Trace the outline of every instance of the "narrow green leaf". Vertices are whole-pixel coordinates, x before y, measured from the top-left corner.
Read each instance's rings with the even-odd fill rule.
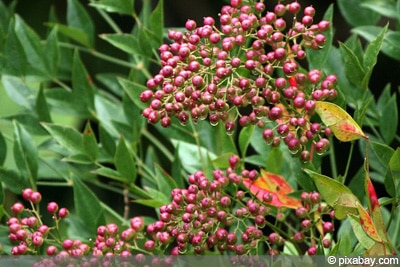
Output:
[[[14,152],[14,158],[16,165],[23,176],[27,178],[32,188],[36,188],[36,183],[38,171],[38,153],[34,142],[31,137],[28,133],[23,127],[23,126],[16,122],[14,122],[14,144],[13,148]]]
[[[362,84],[362,88],[367,88],[369,83],[370,77],[372,73],[373,69],[377,62],[377,58],[382,46],[385,34],[386,34],[388,27],[388,23],[373,41],[370,42],[365,51],[363,61],[363,67],[366,73],[363,79]]]
[[[242,156],[246,156],[247,151],[249,144],[250,146],[251,138],[253,135],[255,127],[253,124],[252,126],[246,127],[245,127],[240,131],[239,138],[239,148]]]
[[[184,184],[185,184],[185,180],[182,174],[182,163],[179,157],[179,145],[176,147],[175,147],[171,170],[171,175],[175,181],[177,185],[177,188],[183,188]]]
[[[400,32],[391,30],[389,28],[386,35],[382,45],[382,52],[386,55],[394,59],[399,60],[400,60]],[[367,41],[371,41],[375,39],[378,34],[382,31],[383,27],[375,26],[360,26],[352,29],[352,33],[353,32],[361,36],[367,40]]]
[[[383,111],[385,107],[389,101],[391,97],[391,85],[389,84],[387,84],[384,89],[383,89],[379,98],[377,101],[377,109],[379,113],[377,114],[379,118],[380,117],[384,115]]]
[[[93,83],[91,78],[87,72],[85,67],[79,56],[78,52],[75,52],[73,57],[72,80],[73,94],[75,98],[81,102],[85,106],[89,112],[94,110],[94,90]]]
[[[118,78],[118,80],[121,85],[124,89],[127,94],[130,98],[139,108],[143,109],[147,107],[147,104],[140,101],[140,94],[144,91],[148,89],[147,87],[141,84],[136,83],[123,78]]]
[[[164,0],[159,0],[157,5],[155,9],[153,11],[150,16],[150,28],[155,35],[158,39],[160,45],[163,39],[164,23]]]
[[[84,154],[84,151],[82,147],[82,135],[72,127],[60,125],[56,124],[42,123],[42,125],[52,136],[59,144],[73,154]]]
[[[117,48],[131,55],[136,55],[140,53],[138,49],[138,41],[136,37],[131,34],[121,33],[123,34],[101,34],[100,37],[101,38],[105,40]]]
[[[43,73],[48,73],[44,62],[44,55],[43,48],[41,44],[41,41],[38,35],[28,26],[25,23],[21,17],[17,15],[15,18],[15,32],[19,39],[27,56],[27,59],[31,67]]]
[[[393,2],[391,2],[383,0],[370,0],[361,4],[361,7],[366,8],[381,15],[382,16],[388,17],[394,19],[396,19],[398,15],[396,11],[396,4]]]
[[[33,100],[35,99],[35,90],[27,86],[21,78],[13,76],[6,75],[2,75],[2,81],[5,89],[9,97],[17,104],[25,108],[27,108],[33,110],[34,108],[34,104]]]
[[[128,148],[126,144],[125,140],[121,135],[121,137],[117,146],[115,155],[114,159],[116,168],[123,178],[125,178],[128,183],[132,183],[135,181],[137,173],[136,166],[131,153]]]
[[[370,148],[369,161],[370,167],[376,171],[383,177],[380,178],[383,178],[386,173],[388,166],[388,164],[394,152],[393,148],[384,144],[378,143],[379,142],[370,141]]]
[[[335,217],[340,220],[345,219],[348,214],[357,214],[357,203],[361,203],[360,202],[357,197],[353,194],[349,188],[339,182],[328,177],[310,170],[304,169],[305,172],[313,179],[316,186],[318,190],[329,206],[333,207],[335,211]]]
[[[54,77],[56,76],[60,63],[60,50],[58,46],[58,44],[57,27],[54,27],[50,32],[47,37],[46,42],[44,47],[44,51],[46,51],[46,53],[44,53],[44,57],[46,65],[50,75]]]
[[[352,50],[349,49],[344,43],[340,43],[340,50],[343,60],[344,60],[345,70],[346,75],[350,82],[356,85],[361,85],[361,81],[362,81],[365,75],[365,72],[359,60]]]
[[[166,196],[170,196],[171,191],[176,188],[178,188],[176,183],[173,176],[172,178],[158,163],[154,166],[156,167],[156,171],[154,177],[155,181],[157,185],[157,189]]]
[[[389,167],[387,172],[385,176],[384,184],[387,192],[390,196],[395,197],[399,196],[398,195],[398,191],[400,179],[400,148],[397,148],[395,152],[393,154],[389,162]]]
[[[397,1],[396,10],[397,16],[397,20],[399,24],[400,22],[400,1]]]
[[[393,95],[388,102],[387,102],[382,111],[382,116],[380,117],[379,128],[381,134],[386,144],[390,144],[393,140],[397,134],[398,122],[399,119],[397,99],[396,95]],[[390,122],[389,123],[388,118],[390,118]]]
[[[6,74],[16,75],[17,76],[21,76],[25,75],[27,70],[28,62],[25,52],[21,43],[16,34],[14,29],[15,21],[11,20],[8,27],[7,38],[5,42],[4,51],[4,60],[3,64],[4,64],[2,72]]]
[[[329,21],[331,26],[329,28],[324,34],[326,38],[326,40],[325,44],[323,48],[317,50],[311,49],[307,49],[307,58],[309,62],[309,68],[312,69],[319,69],[323,67],[329,55],[330,50],[332,46],[333,34],[333,28],[332,24],[333,14],[334,7],[333,9],[333,4],[331,4],[325,13],[323,19]]]
[[[50,113],[45,96],[43,90],[43,88],[40,88],[36,100],[36,112],[40,121],[43,122],[52,122]]]
[[[95,111],[96,117],[107,131],[113,138],[118,139],[120,136],[121,131],[117,127],[117,119],[121,119],[124,118],[123,111],[119,105],[115,102],[110,101],[109,99],[99,94],[96,94],[95,99]],[[123,132],[127,135],[131,132]],[[124,137],[127,138],[127,136]]]
[[[92,161],[96,161],[98,157],[99,153],[98,150],[98,146],[96,138],[91,126],[90,121],[87,121],[83,134],[83,140],[82,138],[83,144],[83,149],[85,150],[86,154]]]
[[[277,147],[273,147],[275,148],[272,148],[269,154],[265,164],[266,168],[266,171],[273,173],[280,174],[282,170],[283,165],[285,162],[283,159],[283,153],[281,149]]]
[[[120,74],[114,73],[99,73],[101,74],[96,74],[96,79],[106,87],[105,89],[120,97],[123,95],[124,91],[122,87],[118,81],[117,78]]]
[[[361,8],[361,4],[367,1],[363,0],[338,0],[337,3],[339,7],[341,13],[348,23],[353,26],[368,25],[375,25],[378,21],[380,19],[380,15],[375,12],[365,8]]]
[[[159,208],[165,204],[164,202],[157,199],[137,199],[132,201],[135,203],[140,204],[148,207],[155,208]]]
[[[99,0],[101,1],[91,2],[90,5],[92,6],[103,9],[108,12],[114,12],[126,15],[133,15],[134,13],[134,0],[121,0],[117,1],[113,0]]]
[[[21,194],[22,190],[28,187],[31,187],[30,183],[26,178],[21,176],[20,174],[13,170],[9,169],[5,169],[2,167],[0,167],[0,181],[5,184],[6,188],[10,190],[12,192],[16,194]]]
[[[56,23],[45,23],[45,25],[49,27],[56,28],[57,32],[58,32],[63,35],[88,48],[91,48],[92,44],[89,37],[87,33],[86,33],[81,29],[70,27],[62,24]]]
[[[198,170],[204,169],[203,168],[202,164],[206,164],[207,156],[212,160],[216,159],[216,155],[208,150],[204,147],[199,147],[196,145],[181,141],[173,139],[172,143],[176,148],[179,144],[179,156],[181,161],[184,162],[183,168],[189,173],[194,173]]]
[[[4,137],[1,131],[0,134],[0,166],[3,166],[4,163],[7,155],[7,145]]]
[[[87,34],[89,40],[90,46],[93,46],[94,42],[94,26],[92,21],[89,15],[85,9],[79,1],[75,0],[68,0],[67,3],[67,23],[70,27],[82,30],[83,32]]]
[[[105,167],[101,167],[93,171],[93,173],[101,176],[106,177],[120,182],[124,182],[127,181],[123,178],[121,176],[119,172],[113,169]]]
[[[113,137],[112,136],[101,123],[99,126],[99,136],[101,147],[107,152],[109,156],[113,156],[115,154],[116,148],[116,143]]]
[[[79,177],[72,175],[73,188],[74,196],[74,205],[77,216],[82,219],[85,225],[89,231],[93,232],[100,225],[104,225],[105,223],[104,211],[102,206],[100,205],[100,201],[90,189],[81,181]]]

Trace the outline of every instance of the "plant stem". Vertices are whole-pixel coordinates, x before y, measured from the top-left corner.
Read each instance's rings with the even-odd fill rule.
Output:
[[[346,166],[345,172],[341,180],[343,181],[341,181],[344,185],[348,174],[348,173],[350,166],[351,161],[354,148],[355,143],[353,140],[350,147],[349,155]]]
[[[335,146],[331,145],[329,149],[329,154],[330,162],[332,177],[337,178],[338,174],[337,171],[337,167],[335,153],[334,147]],[[333,142],[332,137],[329,137],[329,140],[331,144],[333,144]]]

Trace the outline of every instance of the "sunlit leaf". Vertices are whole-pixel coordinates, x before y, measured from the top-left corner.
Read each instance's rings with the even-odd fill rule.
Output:
[[[284,177],[273,173],[267,172],[261,169],[261,176],[253,182],[249,179],[244,179],[243,184],[260,200],[264,201],[264,194],[269,193],[272,198],[268,204],[272,205],[278,208],[285,207],[295,209],[301,206],[301,202],[297,199],[293,198],[287,195],[294,191],[290,184],[286,181]]]
[[[360,127],[347,112],[340,107],[333,103],[320,101],[316,101],[316,113],[318,114],[325,125],[331,128],[336,138],[341,141],[346,142],[356,140],[362,138],[368,138],[363,132]]]
[[[308,169],[303,170],[313,179],[318,191],[322,196],[325,200],[329,206],[333,207],[335,211],[335,217],[340,220],[345,219],[347,214],[357,214],[357,203],[361,203],[360,202],[357,197],[352,193],[350,189],[341,183],[335,180],[321,174],[315,172]]]

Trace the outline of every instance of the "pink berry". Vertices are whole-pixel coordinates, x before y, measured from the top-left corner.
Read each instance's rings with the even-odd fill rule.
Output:
[[[69,210],[66,208],[62,208],[58,211],[58,215],[60,218],[64,218],[68,217],[69,213]]]
[[[22,197],[26,200],[30,200],[31,194],[34,192],[33,189],[29,188],[27,188],[23,190],[22,193]]]
[[[42,197],[40,193],[35,191],[36,192],[32,192],[32,194],[31,194],[29,199],[32,203],[37,204],[41,201]]]
[[[16,214],[21,214],[24,210],[24,205],[21,203],[17,202],[16,204],[15,202],[11,208],[12,211]]]
[[[52,214],[57,212],[59,207],[58,208],[58,204],[55,202],[49,202],[47,206],[47,210],[49,213],[53,213]]]

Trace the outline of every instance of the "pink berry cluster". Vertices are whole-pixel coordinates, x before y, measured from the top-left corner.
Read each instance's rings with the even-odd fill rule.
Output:
[[[67,258],[96,257],[101,256],[107,258],[115,256],[128,262],[133,259],[137,264],[150,260],[145,256],[203,254],[211,251],[229,255],[255,255],[260,249],[271,255],[278,255],[287,241],[299,246],[299,253],[316,254],[319,244],[328,249],[331,245],[330,240],[323,237],[334,230],[333,211],[322,201],[318,192],[302,192],[301,197],[301,206],[295,209],[277,208],[272,202],[272,195],[268,192],[264,194],[262,201],[247,190],[243,183],[244,179],[255,180],[260,176],[257,170],[242,169],[239,156],[234,155],[229,158],[229,167],[225,170],[215,170],[212,177],[208,177],[200,170],[188,176],[189,185],[183,189],[174,189],[171,193],[171,202],[160,207],[158,219],[146,225],[142,217],[137,216],[130,219],[128,227],[119,226],[113,223],[98,226],[96,238],[84,241],[70,238],[61,239],[56,233],[60,221],[69,215],[67,208],[60,208],[56,202],[49,202],[46,209],[53,217],[55,225],[51,227],[42,223],[40,214],[35,206],[41,201],[41,194],[29,188],[23,190],[22,197],[30,203],[31,208],[26,208],[20,201],[10,207],[16,216],[8,218],[9,239],[16,244],[11,251],[12,255],[44,254],[55,257],[54,260],[60,262]],[[150,261],[164,261],[173,263],[173,259],[167,257],[163,259],[154,257]],[[298,225],[300,229],[295,229],[292,225]]]
[[[308,193],[304,192],[301,196],[303,205],[292,212],[282,209],[278,209],[268,202],[273,198],[266,196],[264,201],[260,201],[252,195],[241,189],[243,180],[247,178],[254,180],[260,176],[256,170],[239,170],[239,159],[236,155],[229,159],[230,167],[225,170],[217,170],[213,172],[213,179],[209,180],[202,171],[198,171],[188,177],[189,184],[186,189],[176,189],[171,192],[172,202],[160,208],[159,220],[147,226],[147,232],[151,237],[144,245],[145,250],[152,252],[157,249],[164,250],[169,247],[172,255],[189,254],[203,254],[209,251],[217,251],[223,254],[250,255],[257,254],[256,250],[262,247],[271,255],[279,254],[287,240],[298,244],[306,244],[308,248],[307,253],[313,256],[317,251],[318,238],[322,239],[325,234],[333,231],[333,212],[322,202],[319,193],[315,192]],[[286,220],[297,220],[292,225],[301,225],[301,229],[293,231],[293,227],[284,224]],[[330,247],[330,239],[323,240],[324,247]],[[322,226],[320,234],[315,232],[317,224]]]
[[[70,214],[67,208],[60,208],[56,202],[50,202],[47,206],[47,212],[53,215],[53,219],[55,222],[55,226],[51,227],[42,223],[41,218],[36,209],[35,205],[39,204],[42,198],[41,193],[29,188],[27,188],[22,191],[22,197],[29,202],[30,207],[28,209],[22,202],[17,202],[12,205],[11,209],[15,216],[9,218],[7,222],[9,229],[9,239],[15,244],[12,248],[11,255],[39,254],[40,249],[45,245],[43,241],[47,240],[46,245],[46,251],[47,255],[54,255],[58,251],[56,242],[53,238],[52,230],[57,230],[59,221],[65,218]]]
[[[256,125],[264,130],[264,138],[268,144],[279,145],[282,138],[293,154],[302,153],[301,158],[305,161],[310,160],[311,154],[306,145],[312,143],[318,153],[324,153],[329,146],[328,139],[324,138],[321,133],[331,134],[331,130],[309,120],[314,112],[316,101],[333,100],[337,94],[335,87],[337,80],[335,75],[325,75],[318,69],[307,71],[303,70],[297,61],[305,58],[306,54],[305,48],[318,49],[324,45],[326,38],[323,33],[329,28],[329,21],[314,22],[315,9],[311,6],[305,7],[302,13],[300,4],[296,1],[284,5],[280,2],[274,6],[273,11],[266,11],[265,3],[252,0],[231,0],[230,4],[222,7],[218,23],[211,17],[205,17],[201,26],[191,19],[186,22],[186,32],[170,30],[168,36],[172,42],[168,44],[164,44],[159,48],[162,67],[158,73],[147,81],[147,89],[141,93],[140,100],[150,105],[141,112],[151,124],[160,123],[165,127],[171,126],[171,118],[177,118],[181,124],[186,124],[190,119],[195,123],[199,120],[208,119],[212,125],[223,123],[227,133],[233,133],[238,126]],[[287,20],[287,13],[292,18]]]

